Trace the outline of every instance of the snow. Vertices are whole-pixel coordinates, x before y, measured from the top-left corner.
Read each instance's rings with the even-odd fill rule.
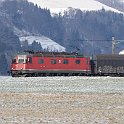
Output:
[[[124,55],[124,50],[123,50],[119,52],[119,55]]]
[[[41,44],[42,48],[44,49],[48,49],[50,51],[57,51],[62,52],[60,51],[65,51],[65,48],[52,40],[51,39],[44,36],[24,36],[23,38],[23,36],[19,38],[21,42],[26,41],[24,40],[28,41],[28,43],[29,45],[33,43],[33,41],[35,41]]]
[[[103,4],[95,0],[60,0],[62,1],[58,0],[29,0],[30,2],[34,2],[36,5],[36,3],[43,8],[48,8],[50,9],[52,13],[57,13],[62,12],[63,14],[64,10],[65,10],[69,7],[70,7],[83,10],[84,11],[94,11],[99,10],[103,8],[108,11],[110,11],[108,10],[113,11],[119,13],[123,13],[113,8]]]
[[[56,92],[63,93],[116,93],[113,95],[117,95],[119,93],[124,93],[124,77],[80,77],[76,76],[70,77],[33,77],[35,78],[29,77],[22,77],[18,78],[8,77],[2,77],[1,75],[0,80],[0,92],[17,92],[15,93],[22,92],[27,92],[32,93],[37,92],[46,93],[58,93]]]
[[[24,30],[19,30],[18,28],[14,27],[13,26],[13,30],[16,35],[20,37],[28,35],[33,35],[29,32]]]
[[[19,37],[21,44],[25,41],[27,41],[30,46],[34,41],[35,41],[41,44],[42,48],[45,49],[49,50],[50,51],[60,51],[58,52],[66,51],[66,49],[62,46],[57,43],[49,38],[39,34],[33,34],[24,30],[20,30],[17,28],[15,26],[13,30],[15,34]]]

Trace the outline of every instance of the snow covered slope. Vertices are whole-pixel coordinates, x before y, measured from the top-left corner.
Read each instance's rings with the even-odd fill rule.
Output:
[[[58,52],[66,51],[66,49],[62,46],[57,43],[49,38],[42,35],[42,36],[37,34],[33,34],[24,30],[19,30],[18,28],[14,27],[14,29],[13,29],[15,34],[18,36],[21,42],[21,44],[25,41],[27,41],[30,46],[33,42],[34,41],[35,41],[41,44],[42,48],[45,49],[49,50],[50,51],[60,51]]]
[[[95,0],[29,0],[27,1],[34,2],[36,5],[36,3],[43,8],[48,8],[52,11],[51,12],[55,13],[62,12],[69,7],[76,8],[83,10],[87,11],[86,10],[90,11],[92,10],[96,11],[94,10],[99,10],[103,8],[106,10],[108,10],[116,12],[121,13],[121,12],[115,9],[105,5]]]
[[[19,37],[20,41],[22,42],[26,40],[26,42],[27,40],[29,45],[33,43],[33,41],[35,41],[41,44],[42,48],[44,49],[48,49],[50,51],[59,51],[60,52],[65,51],[65,48],[60,45],[52,40],[44,36],[36,36],[28,35],[30,36],[25,36]]]

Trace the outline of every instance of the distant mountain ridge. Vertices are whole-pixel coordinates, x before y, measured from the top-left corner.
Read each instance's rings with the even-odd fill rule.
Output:
[[[40,6],[43,8],[47,8],[51,10],[52,13],[57,13],[62,12],[62,13],[69,7],[82,10],[83,11],[97,11],[103,8],[106,10],[108,10],[116,12],[123,12],[122,10],[117,7],[118,5],[116,7],[116,4],[122,4],[122,1],[120,0],[86,0],[88,1],[84,0],[68,0],[70,1],[64,0],[60,0],[62,1],[56,0],[54,0],[50,1],[50,0],[45,1],[47,0],[38,1],[32,0],[28,0],[31,1]]]
[[[121,12],[124,12],[124,0],[96,0],[102,3],[115,9]]]

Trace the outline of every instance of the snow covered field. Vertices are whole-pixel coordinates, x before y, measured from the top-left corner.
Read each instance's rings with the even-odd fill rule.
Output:
[[[4,77],[0,77],[0,124],[124,124],[124,78],[116,77],[117,78],[111,77],[49,77],[27,78],[20,78]]]
[[[79,92],[85,93],[89,92],[93,92],[106,93],[106,92],[111,93],[124,93],[124,78],[120,77],[34,77],[22,78],[4,77],[0,77],[0,92],[21,92],[30,92],[28,93],[37,92],[74,92],[72,93]]]
[[[48,49],[50,51],[59,51],[60,52],[65,51],[65,48],[54,41],[49,38],[48,38],[44,36],[34,36],[31,35],[27,36],[20,36],[19,38],[21,42],[21,43],[25,41],[26,40],[30,46],[35,40],[37,43],[40,43],[43,49]]]

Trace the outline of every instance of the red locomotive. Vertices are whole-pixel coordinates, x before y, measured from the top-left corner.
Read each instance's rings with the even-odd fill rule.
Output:
[[[26,77],[31,76],[33,77],[38,76],[67,76],[71,75],[75,76],[80,75],[89,75],[91,74],[91,70],[90,59],[89,57],[84,57],[83,55],[79,55],[75,53],[72,54],[64,52],[32,52],[30,51],[25,53],[16,55],[12,60],[11,69],[11,74],[13,77],[18,76],[22,76]]]

